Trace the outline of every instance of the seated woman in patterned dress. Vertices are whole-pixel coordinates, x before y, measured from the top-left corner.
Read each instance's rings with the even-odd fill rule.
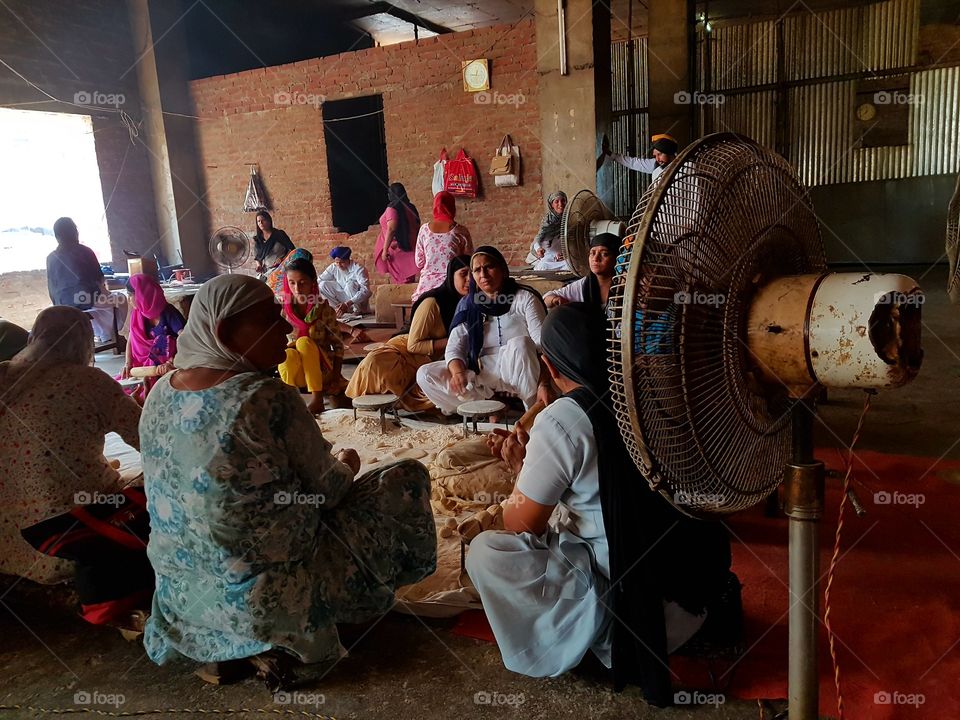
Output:
[[[162,288],[153,277],[141,273],[133,275],[129,281],[133,307],[130,313],[129,339],[126,348],[125,363],[121,373],[122,378],[130,377],[130,371],[136,367],[157,367],[157,376],[163,375],[173,367],[177,340],[185,325],[185,320],[180,312],[167,301]],[[156,377],[146,377],[142,386],[133,392],[133,396],[142,403],[150,389],[156,381]]]
[[[256,665],[275,689],[288,681],[283,668],[292,657],[308,663],[338,659],[344,654],[336,624],[361,622],[385,613],[394,603],[394,589],[432,574],[436,563],[436,541],[428,472],[414,460],[385,465],[356,478],[361,462],[353,449],[334,455],[297,391],[269,374],[284,358],[288,326],[268,286],[246,275],[224,275],[205,283],[192,303],[189,323],[180,339],[176,370],[160,378],[147,400],[140,425],[141,449],[151,530],[148,552],[158,583],[143,642],[150,658],[159,665],[182,656],[207,665],[197,674],[216,683]]]
[[[305,387],[313,396],[307,408],[315,415],[324,411],[324,394],[331,395],[338,407],[348,404],[342,394],[348,383],[342,375],[344,347],[335,311],[320,294],[316,271],[310,253],[303,249],[297,249],[286,262],[282,288],[283,317],[293,328],[286,352],[286,359],[278,368],[281,379],[289,385],[300,388]]]
[[[89,319],[81,310],[64,306],[46,308],[37,316],[27,346],[11,360],[0,364],[0,555],[0,573],[16,575],[47,585],[73,579],[76,568],[74,562],[38,553],[24,538],[20,531],[69,512],[99,496],[117,494],[122,486],[120,475],[103,455],[105,434],[115,432],[136,449],[139,445],[138,424],[141,409],[109,375],[92,366],[94,335]]]

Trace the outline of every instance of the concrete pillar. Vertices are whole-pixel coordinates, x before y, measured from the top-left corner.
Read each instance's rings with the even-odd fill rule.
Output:
[[[570,197],[582,188],[597,192],[597,160],[602,132],[609,132],[611,112],[610,39],[610,15],[606,2],[586,0],[565,0],[567,76],[560,73],[561,46],[559,33],[557,0],[535,0],[539,82],[538,87],[541,127],[543,195],[562,188]]]
[[[650,0],[648,12],[648,34],[649,98],[650,127],[653,134],[666,132],[674,136],[682,148],[692,140],[693,105],[674,102],[678,93],[690,93],[690,35],[693,12],[692,2],[681,0]],[[638,152],[643,153],[649,151],[649,145],[645,148],[639,148]]]
[[[202,201],[204,191],[198,161],[194,123],[189,95],[186,49],[181,27],[175,27],[176,15],[169,17],[177,4],[152,3],[148,0],[127,0],[135,55],[138,60],[135,66],[141,98],[143,125],[142,139],[149,153],[159,234],[157,249],[168,265],[182,262],[198,276],[213,274],[214,268],[207,252],[207,232]],[[155,46],[153,26],[158,26],[160,43]],[[241,203],[244,188],[240,188],[238,198]]]

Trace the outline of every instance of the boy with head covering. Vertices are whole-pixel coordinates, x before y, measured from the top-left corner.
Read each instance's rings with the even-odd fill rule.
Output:
[[[632,170],[651,174],[653,182],[657,180],[664,170],[676,157],[679,147],[677,142],[671,135],[665,133],[652,135],[652,158],[637,158],[611,152],[605,136],[603,140],[603,159],[610,157],[616,162]]]
[[[519,424],[498,452],[518,475],[515,489],[504,505],[504,531],[486,531],[472,541],[465,566],[479,593],[507,668],[534,677],[557,676],[576,666],[590,650],[612,671],[616,690],[633,683],[642,687],[648,703],[663,706],[673,701],[667,655],[690,639],[700,628],[729,579],[730,542],[722,525],[689,519],[671,506],[641,477],[623,443],[609,393],[603,316],[598,307],[574,302],[551,311],[544,324],[542,341],[545,363],[562,396],[545,408],[529,430]]]
[[[336,246],[330,251],[330,256],[333,261],[320,275],[318,279],[320,293],[334,309],[338,316],[351,313],[363,314],[369,311],[369,300],[371,293],[368,273],[364,267],[351,259],[352,251],[348,246]]]
[[[561,271],[570,269],[568,262],[563,258],[560,236],[561,221],[567,202],[567,195],[561,191],[556,191],[547,197],[547,211],[542,220],[540,228],[531,245],[530,251],[525,261],[532,264],[534,270],[543,271]]]

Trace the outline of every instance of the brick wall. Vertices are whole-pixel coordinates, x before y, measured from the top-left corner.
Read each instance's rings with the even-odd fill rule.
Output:
[[[373,272],[372,259],[376,228],[352,237],[340,233],[332,224],[323,127],[319,105],[276,105],[275,93],[298,93],[334,100],[382,93],[390,180],[403,182],[425,221],[430,218],[432,168],[442,146],[452,155],[462,146],[476,160],[481,179],[481,198],[458,201],[458,220],[469,228],[476,244],[492,244],[500,248],[511,262],[521,262],[544,209],[542,198],[535,38],[532,20],[512,26],[498,26],[289,64],[194,81],[191,88],[199,120],[198,126],[211,226],[236,225],[252,231],[253,217],[240,211],[249,171],[246,163],[257,163],[268,195],[272,198],[274,223],[288,232],[296,244],[324,254],[335,244],[350,244],[380,284],[387,279]],[[522,150],[522,186],[515,188],[496,188],[487,172],[490,158],[505,133],[509,133]],[[490,60],[492,103],[477,103],[474,95],[463,91],[460,61],[484,57]]]
[[[0,46],[4,60],[19,72],[58,99],[74,102],[76,93],[124,95],[122,108],[136,119],[141,116],[135,68],[125,73],[135,63],[125,0],[6,0],[0,10]],[[0,65],[0,105],[53,112],[92,114],[104,202],[108,204],[106,216],[115,262],[126,263],[119,248],[141,249],[155,244],[157,231],[147,152],[141,139],[133,143],[118,114],[53,102],[38,102],[48,99],[4,67]],[[50,197],[50,224],[63,213],[57,210],[57,197]]]

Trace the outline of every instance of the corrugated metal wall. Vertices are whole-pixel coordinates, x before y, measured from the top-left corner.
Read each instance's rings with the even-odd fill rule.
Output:
[[[960,168],[960,68],[952,67],[909,72],[910,94],[919,101],[909,104],[909,145],[857,148],[855,119],[857,78],[917,65],[920,0],[889,0],[869,5],[816,13],[807,12],[790,15],[783,20],[784,83],[792,83],[785,92],[785,147],[781,147],[808,186],[901,178],[957,172]],[[770,147],[776,147],[776,113],[777,25],[772,21],[715,27],[708,41],[701,30],[699,41],[699,77],[703,93],[723,93],[723,103],[703,106],[703,127],[715,131],[727,130],[743,133]]]
[[[611,47],[613,123],[610,143],[612,151],[622,153],[643,153],[648,145],[649,132],[648,95],[648,64],[647,41],[646,37],[613,43]],[[635,173],[615,163],[612,165],[613,183],[612,209],[619,217],[630,217],[640,196],[649,183],[650,176],[643,173]]]

